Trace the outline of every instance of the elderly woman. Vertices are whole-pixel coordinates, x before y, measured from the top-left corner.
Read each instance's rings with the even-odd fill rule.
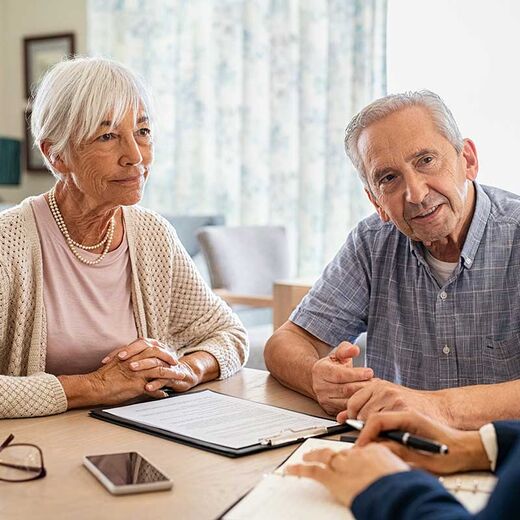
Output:
[[[165,397],[165,387],[180,392],[212,379],[229,377],[244,364],[248,353],[245,332],[235,315],[204,283],[170,225],[155,213],[135,205],[140,201],[153,159],[153,127],[149,97],[139,78],[118,63],[98,58],[79,58],[58,64],[44,78],[33,101],[32,124],[33,136],[57,182],[50,192],[23,201],[20,205],[0,214],[0,418],[49,415],[78,407],[118,403],[143,395]]]

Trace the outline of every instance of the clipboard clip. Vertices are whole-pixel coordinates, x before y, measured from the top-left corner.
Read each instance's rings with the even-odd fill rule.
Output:
[[[294,442],[308,438],[328,433],[328,428],[324,426],[316,426],[318,427],[313,427],[301,429],[289,429],[283,430],[273,435],[259,439],[259,443],[262,445],[269,445],[273,446],[291,442]]]

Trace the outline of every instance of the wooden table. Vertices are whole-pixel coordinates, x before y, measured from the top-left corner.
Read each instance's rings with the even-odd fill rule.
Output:
[[[63,414],[40,418],[0,420],[0,443],[10,432],[15,435],[15,442],[26,442],[38,444],[43,452],[47,475],[44,479],[22,483],[0,482],[0,519],[102,519],[211,519],[216,518],[259,481],[262,475],[271,471],[284,460],[296,445],[235,459],[214,454],[88,417],[88,410],[76,410]],[[112,496],[82,465],[83,455],[127,451],[138,451],[165,472],[174,482],[173,490],[123,496]],[[283,387],[264,371],[244,369],[230,379],[201,386],[248,399],[324,416],[323,412],[315,402]]]
[[[311,288],[315,280],[305,279],[295,279],[293,280],[278,280],[273,283],[273,329],[275,330],[281,326],[289,317],[292,312]]]

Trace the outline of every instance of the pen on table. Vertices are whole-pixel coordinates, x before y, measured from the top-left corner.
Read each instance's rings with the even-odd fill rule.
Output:
[[[407,432],[396,430],[390,430],[388,431],[383,431],[379,433],[379,437],[380,437],[392,440],[409,447],[428,452],[439,454],[448,454],[448,446],[435,441],[415,436]],[[364,425],[363,421],[348,419],[345,423],[359,431],[363,429]]]

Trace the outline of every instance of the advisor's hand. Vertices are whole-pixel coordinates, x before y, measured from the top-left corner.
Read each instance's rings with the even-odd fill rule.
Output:
[[[373,369],[362,367],[353,367],[352,359],[360,354],[360,350],[358,346],[343,341],[334,353],[317,361],[312,368],[312,389],[316,399],[320,405],[328,414],[333,415],[346,408],[348,399],[352,394],[361,388],[369,380],[373,377]]]
[[[409,466],[384,446],[377,444],[370,444],[365,447],[348,449],[338,452],[328,449],[315,450],[304,455],[304,461],[310,464],[288,465],[285,474],[311,478],[323,484],[328,488],[338,501],[350,508],[354,498],[371,484],[385,475],[409,470]]]
[[[356,447],[362,447],[375,441],[385,445],[394,453],[411,465],[422,468],[437,474],[448,474],[462,471],[475,470],[490,470],[490,464],[485,451],[478,431],[467,431],[457,430],[415,411],[405,412],[384,412],[371,415],[368,419],[356,442]],[[380,432],[395,429],[408,432],[424,438],[431,439],[448,446],[449,452],[443,455],[423,452],[409,448],[401,444],[378,437]]]

